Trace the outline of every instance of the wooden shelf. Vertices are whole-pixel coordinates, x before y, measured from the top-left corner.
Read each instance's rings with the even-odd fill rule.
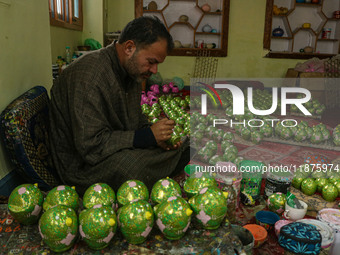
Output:
[[[221,33],[217,33],[205,32],[196,32],[196,35],[218,35],[216,36],[221,35]]]
[[[321,59],[329,58],[335,55],[333,54],[328,54],[310,53],[303,53],[285,52],[269,52],[266,56],[266,57],[271,58],[281,58],[300,59],[309,59],[315,57]]]
[[[312,28],[308,28],[298,27],[300,28],[296,28],[293,32],[293,34],[295,34],[299,31],[301,30],[305,31],[309,31],[316,35],[317,34]]]
[[[290,40],[294,38],[292,37],[286,37],[280,36],[282,37],[277,36],[273,36],[270,38],[275,39],[279,39]]]
[[[162,10],[143,10],[143,12],[148,13],[162,13]]]
[[[320,7],[323,5],[320,3],[316,4],[312,3],[296,3],[296,6],[311,7]]]
[[[221,10],[221,12],[207,12],[203,11],[204,14],[207,15],[222,15],[223,14]]]
[[[175,48],[170,54],[169,52],[169,56],[197,56],[200,51],[205,50],[209,50],[210,54],[210,56],[217,56],[215,57],[221,56],[221,53],[223,53],[223,49],[217,48],[212,49],[208,49],[204,48],[205,49],[197,48]]]
[[[328,41],[335,42],[339,40],[337,39],[333,39],[323,38],[319,38],[316,40],[321,41]]]
[[[207,51],[209,56],[223,57],[227,56],[229,19],[230,7],[230,0],[222,0],[206,1],[210,6],[212,11],[206,12],[202,10],[201,5],[203,2],[196,0],[154,0],[157,4],[163,6],[157,10],[146,10],[145,6],[149,4],[150,0],[135,0],[135,18],[145,15],[149,15],[153,13],[165,24],[174,41],[189,43],[192,45],[196,45],[201,38],[205,43],[214,44],[219,48],[212,49],[204,48],[176,48],[172,50],[169,55],[176,56],[198,56],[202,51]],[[205,24],[209,24],[216,32],[201,32]],[[182,22],[177,19],[182,14],[188,15],[189,22]]]
[[[263,47],[271,52],[265,57],[278,58],[305,59],[314,57],[325,58],[331,57],[340,53],[340,34],[336,32],[339,30],[340,23],[336,22],[340,19],[328,18],[327,15],[331,16],[333,12],[340,9],[339,1],[320,0],[318,4],[312,3],[296,3],[296,0],[287,0],[283,1],[273,0],[267,0],[266,5],[266,10],[265,27],[263,41]],[[323,28],[332,27],[331,39],[326,39],[320,38]],[[274,4],[279,8],[284,7],[289,9],[288,14],[273,14]],[[284,37],[277,37],[272,35],[273,31],[275,27],[280,27],[286,32]],[[315,53],[299,53],[299,49],[304,49],[307,45],[311,46]],[[311,23],[311,28],[303,28],[302,25],[305,22]]]
[[[169,26],[169,28],[170,30],[173,26],[178,25],[186,25],[193,29],[194,31],[195,28],[190,24],[192,23],[186,22],[175,22]]]

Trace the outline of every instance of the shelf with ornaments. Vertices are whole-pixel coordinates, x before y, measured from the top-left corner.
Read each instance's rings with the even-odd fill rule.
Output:
[[[340,1],[318,0],[267,0],[266,17],[265,30],[263,43],[265,48],[270,50],[266,57],[283,58],[312,58],[310,57],[327,58],[340,53],[340,49],[338,41],[340,36],[340,23],[334,16],[340,8]],[[279,37],[273,35],[274,30],[280,26],[284,30]],[[332,30],[331,37],[325,38],[323,35],[325,29]],[[282,9],[284,13],[280,13]]]
[[[198,56],[200,51],[205,50],[209,51],[210,56],[216,56],[220,57],[227,56],[228,36],[228,25],[230,0],[221,0],[213,1],[201,0],[157,0],[153,1],[147,0],[135,0],[135,15],[136,17],[156,14],[163,22],[172,36],[176,46],[169,55],[178,56]],[[159,1],[161,9],[153,6],[152,10],[147,9],[151,2],[155,2],[157,6]]]

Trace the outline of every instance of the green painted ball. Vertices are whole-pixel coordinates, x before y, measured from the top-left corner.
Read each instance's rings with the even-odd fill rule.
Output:
[[[293,187],[297,189],[300,189],[301,188],[301,184],[305,178],[301,177],[295,177],[294,179],[293,177],[292,183]]]
[[[328,180],[329,179],[323,178],[319,178],[315,180],[317,184],[317,192],[321,193],[324,186],[329,183]]]
[[[157,204],[161,203],[166,200],[170,197],[175,196],[181,197],[182,195],[181,189],[178,183],[172,179],[170,178],[165,178],[157,181],[152,188],[150,197],[152,203]]]
[[[280,215],[283,213],[285,207],[286,199],[286,195],[282,193],[278,192],[269,196],[267,200],[268,209]]]
[[[127,241],[132,244],[140,244],[146,241],[147,237],[151,231],[154,224],[154,217],[153,210],[150,204],[143,200],[137,200],[139,201],[129,203],[118,209],[118,221],[121,232]]]
[[[66,185],[61,185],[52,189],[47,195],[43,204],[43,208],[45,212],[46,211],[50,208],[51,208],[57,205],[64,205],[71,208],[75,211],[77,212],[79,207],[79,197],[76,191],[75,192],[75,187],[71,187]]]
[[[125,182],[124,182],[119,188],[117,192],[117,199],[120,206],[123,206],[131,202],[136,202],[134,201],[142,200],[147,201],[149,198],[149,192],[145,184],[142,182],[138,180],[129,180]]]
[[[335,201],[335,200],[338,196],[338,191],[337,187],[332,184],[328,184],[324,186],[322,190],[322,196],[326,201],[331,202]]]
[[[111,206],[104,206],[100,204],[97,204],[88,209],[83,210],[79,215],[79,231],[82,238],[87,244],[91,249],[99,250],[104,248],[108,246],[114,235],[116,231],[117,227],[117,218],[115,213]]]
[[[317,189],[317,185],[313,178],[306,178],[308,179],[303,180],[301,184],[301,190],[304,194],[309,195],[313,195],[315,193]]]
[[[43,195],[37,185],[29,184],[22,184],[14,189],[11,193],[8,200],[8,209],[10,213],[13,217],[15,219],[19,222],[24,225],[28,225],[35,224],[39,219],[44,199]]]
[[[188,228],[190,224],[191,220],[192,211],[187,201],[180,197],[172,196],[165,201],[155,206],[154,209],[156,219],[156,223],[158,227],[167,239],[172,240],[177,240],[183,237]]]
[[[108,206],[112,208],[114,207],[116,198],[115,197],[115,193],[113,189],[108,185],[104,183],[98,183],[91,185],[85,192],[83,198],[83,204],[86,209],[92,208],[95,204],[96,205],[100,204],[104,206]]]
[[[67,250],[71,248],[75,242],[77,238],[78,230],[78,218],[76,212],[70,207],[63,205],[57,205],[44,212],[39,221],[39,231],[41,236],[44,243],[48,245],[51,250],[55,252],[62,252]]]

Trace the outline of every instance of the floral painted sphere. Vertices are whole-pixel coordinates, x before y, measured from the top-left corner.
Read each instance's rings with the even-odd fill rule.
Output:
[[[108,206],[112,208],[114,208],[115,204],[115,193],[113,189],[108,185],[104,183],[98,183],[91,185],[85,192],[83,198],[83,202],[84,208],[88,209],[94,207],[92,206],[100,204],[104,206]]]
[[[13,217],[15,219],[22,224],[27,225],[36,224],[34,223],[38,222],[43,203],[43,195],[37,185],[28,184],[24,184],[15,188],[11,193],[8,202],[8,209],[10,213]]]
[[[52,189],[47,195],[43,204],[43,208],[46,212],[48,209],[57,205],[64,205],[71,208],[75,211],[77,212],[79,207],[79,197],[74,187],[72,187],[65,185],[61,185]]]
[[[205,187],[213,186],[217,187],[217,183],[216,181],[209,173],[205,172],[195,172],[186,179],[184,183],[184,190],[187,195],[189,198],[199,193],[200,190]]]
[[[129,203],[122,207],[118,209],[118,221],[121,232],[127,241],[132,244],[140,244],[144,242],[151,231],[154,224],[154,216],[152,208],[150,204],[143,200],[137,200],[139,201]]]
[[[156,223],[159,228],[166,238],[172,240],[177,240],[183,237],[189,226],[191,221],[191,217],[192,211],[189,205],[182,197],[172,196],[162,203],[155,206],[154,210],[156,218]]]
[[[280,215],[283,213],[285,207],[286,199],[286,195],[279,192],[272,194],[268,197],[267,201],[268,209]]]
[[[145,184],[142,182],[138,180],[129,180],[125,182],[119,187],[119,188],[117,192],[117,198],[119,205],[123,206],[131,202],[134,202],[139,200],[143,200],[148,201],[149,196],[149,192]]]
[[[322,156],[309,155],[305,158],[304,163],[309,164],[322,164],[320,165],[325,164],[329,164],[330,162],[326,157]]]
[[[108,246],[114,235],[116,231],[117,227],[117,218],[115,213],[111,206],[107,206],[99,204],[93,206],[89,209],[86,209],[81,212],[79,216],[79,232],[81,236],[88,246],[93,249],[98,250],[102,249]]]
[[[151,202],[155,204],[157,204],[162,203],[162,202],[167,200],[168,198],[173,196],[177,196],[181,197],[182,195],[181,189],[178,183],[172,179],[170,178],[164,178],[166,179],[161,179],[155,183],[152,189],[151,194]]]
[[[48,245],[51,250],[55,252],[62,252],[67,250],[71,248],[75,242],[78,232],[78,218],[76,212],[71,208],[64,205],[57,205],[44,212],[39,221],[39,231],[41,236],[44,243]]]
[[[262,133],[258,131],[253,131],[255,132],[251,132],[251,139],[250,137],[251,141],[255,144],[259,144],[262,141],[264,136],[263,133]]]
[[[215,187],[206,187],[201,189],[199,193],[193,197],[189,199],[189,203],[194,212],[199,223],[206,229],[214,229],[218,228],[226,215],[227,211],[227,199],[226,201],[227,194],[226,192],[222,192],[219,188]]]

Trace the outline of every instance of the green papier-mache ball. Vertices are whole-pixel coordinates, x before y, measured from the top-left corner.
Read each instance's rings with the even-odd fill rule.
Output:
[[[83,203],[84,207],[88,209],[94,207],[92,206],[100,204],[104,206],[108,206],[112,208],[115,207],[115,203],[116,199],[114,190],[107,184],[103,183],[98,183],[91,185],[85,192],[83,198]]]
[[[8,209],[10,213],[13,217],[15,219],[22,224],[27,225],[35,224],[39,219],[43,203],[43,195],[37,185],[29,184],[22,184],[14,189],[11,193],[8,202]]]

